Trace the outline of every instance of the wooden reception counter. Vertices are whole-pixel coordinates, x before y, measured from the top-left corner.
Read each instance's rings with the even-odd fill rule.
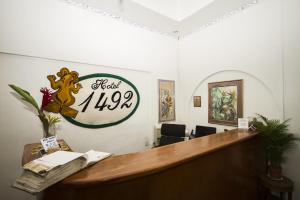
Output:
[[[144,151],[122,155],[113,156],[102,161],[73,175],[59,183],[47,189],[44,193],[42,198],[46,200],[56,200],[60,199],[65,200],[106,199],[110,200],[119,199],[142,200],[175,200],[179,199],[186,200],[200,199],[207,200],[218,200],[227,199],[252,200],[257,199],[257,177],[265,168],[265,162],[262,153],[260,141],[256,133],[236,129],[231,131],[216,134]]]

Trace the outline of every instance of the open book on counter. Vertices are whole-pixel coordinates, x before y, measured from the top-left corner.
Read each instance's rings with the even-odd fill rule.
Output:
[[[81,153],[65,151],[58,151],[48,155],[42,157],[32,161],[28,163],[23,166],[23,172],[21,176],[17,178],[13,186],[17,188],[28,192],[33,194],[40,192],[50,186],[62,180],[80,170],[110,156],[110,153],[94,151],[95,150],[91,150],[85,153]]]

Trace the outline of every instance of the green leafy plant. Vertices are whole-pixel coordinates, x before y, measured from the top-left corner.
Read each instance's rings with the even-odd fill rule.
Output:
[[[271,120],[263,116],[258,114],[258,119],[254,118],[253,122],[252,122],[261,136],[263,141],[266,154],[268,160],[272,166],[280,167],[282,163],[286,161],[287,152],[295,148],[299,139],[299,138],[289,131],[289,125],[290,119],[280,122],[280,120],[273,119]]]
[[[61,121],[59,117],[50,115],[50,114],[45,115],[47,116],[47,120],[48,120],[50,128],[52,126],[53,126]]]
[[[43,106],[44,108],[50,101],[51,94],[49,90],[45,89],[41,89],[41,93],[42,91],[44,95],[43,98],[43,103],[40,109],[38,105],[38,104],[28,91],[24,90],[21,88],[15,85],[9,84],[9,88],[10,87],[21,96],[21,99],[30,104],[35,108],[38,114],[38,116],[42,123],[44,131],[44,137],[48,137],[51,136],[50,131],[49,132],[50,127],[55,125],[56,123],[60,122],[60,118],[49,114],[45,114],[43,110]]]

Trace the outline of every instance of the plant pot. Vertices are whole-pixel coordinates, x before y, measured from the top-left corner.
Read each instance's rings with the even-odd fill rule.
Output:
[[[270,165],[268,169],[268,175],[271,180],[283,180],[282,170],[281,166],[278,166]]]

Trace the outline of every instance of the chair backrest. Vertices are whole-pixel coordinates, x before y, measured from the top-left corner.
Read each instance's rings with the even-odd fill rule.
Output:
[[[163,123],[161,126],[161,135],[169,136],[180,137],[185,137],[185,132],[186,126],[181,124],[169,124]]]
[[[216,129],[215,127],[201,126],[196,126],[195,137],[200,137],[216,133]]]
[[[175,143],[179,142],[184,141],[184,138],[180,137],[168,136],[162,135],[160,139],[159,146],[162,146]]]

